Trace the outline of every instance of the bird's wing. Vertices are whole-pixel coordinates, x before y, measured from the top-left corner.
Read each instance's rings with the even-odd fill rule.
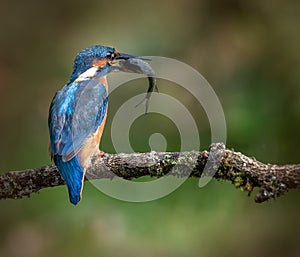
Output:
[[[52,101],[49,112],[49,118],[48,122],[50,133],[50,149],[53,155],[57,154],[62,156],[63,161],[67,161],[73,158],[81,149],[85,141],[91,134],[96,132],[97,128],[101,125],[105,117],[107,109],[107,92],[104,84],[99,82],[99,76],[92,79],[78,82],[73,82],[67,85],[60,91],[56,94]]]

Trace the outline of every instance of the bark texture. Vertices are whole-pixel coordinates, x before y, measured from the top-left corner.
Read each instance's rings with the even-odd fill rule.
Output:
[[[213,178],[221,180],[230,180],[234,186],[248,192],[249,196],[255,187],[260,188],[255,197],[255,201],[259,203],[281,196],[286,193],[290,189],[300,189],[300,164],[278,165],[261,163],[253,158],[248,157],[239,152],[227,149],[223,143],[211,144],[209,151],[205,151],[199,152],[195,151],[187,152],[157,152],[126,154],[106,154],[102,157],[93,159],[90,167],[87,172],[88,179],[100,179],[107,178],[112,179],[117,176],[128,180],[145,176],[157,177],[158,178],[164,176]],[[56,167],[52,165],[19,171],[12,171],[0,175],[0,199],[16,199],[28,196],[39,191],[44,188],[57,186],[65,184]]]

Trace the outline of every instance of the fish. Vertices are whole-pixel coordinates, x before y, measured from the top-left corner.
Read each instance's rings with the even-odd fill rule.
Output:
[[[137,107],[144,103],[146,107],[145,114],[147,114],[149,110],[150,99],[152,94],[154,91],[158,93],[159,93],[158,89],[157,82],[154,71],[150,65],[147,61],[151,60],[151,59],[143,57],[142,58],[138,57],[140,58],[134,58],[123,60],[118,63],[118,66],[115,66],[115,69],[119,71],[129,72],[134,73],[143,74],[147,76],[148,80],[148,89],[146,95],[135,107]]]

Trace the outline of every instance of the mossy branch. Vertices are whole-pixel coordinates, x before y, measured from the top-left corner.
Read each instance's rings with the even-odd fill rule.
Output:
[[[219,180],[230,180],[236,187],[248,192],[249,196],[255,187],[260,188],[255,197],[255,202],[260,203],[272,198],[278,197],[286,193],[290,189],[300,189],[300,164],[282,165],[265,164],[246,156],[241,153],[226,149],[223,143],[211,144],[209,151],[195,152],[157,152],[126,154],[106,154],[101,158],[94,158],[87,173],[89,179],[113,178],[117,176],[128,180],[145,176],[158,177],[167,176],[188,177],[212,177]],[[18,171],[12,171],[0,175],[0,199],[16,199],[28,196],[39,191],[44,188],[57,186],[65,184],[56,167],[51,165],[37,168]]]

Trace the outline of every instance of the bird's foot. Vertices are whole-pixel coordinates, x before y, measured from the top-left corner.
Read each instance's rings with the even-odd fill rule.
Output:
[[[103,157],[105,154],[105,152],[101,151],[99,151],[97,155],[98,159],[99,157]]]

